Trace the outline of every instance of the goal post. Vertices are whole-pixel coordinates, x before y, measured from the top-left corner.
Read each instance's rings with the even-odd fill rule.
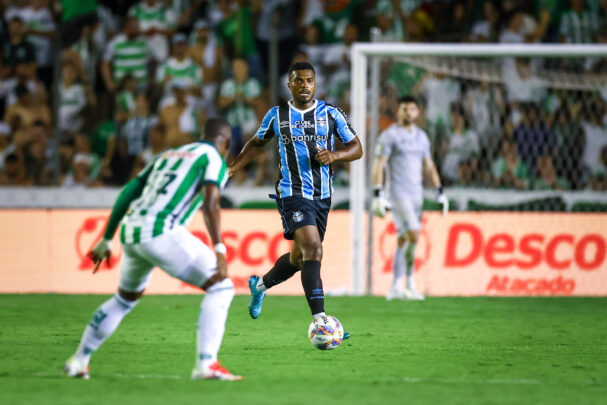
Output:
[[[368,122],[377,123],[377,118],[372,116],[378,113],[378,93],[382,90],[375,89],[376,95],[371,89],[371,84],[379,78],[379,63],[372,63],[374,58],[419,58],[428,57],[456,59],[460,58],[477,61],[492,58],[603,58],[607,57],[607,45],[526,44],[450,44],[422,43],[411,44],[403,43],[354,43],[351,49],[351,91],[350,95],[351,109],[350,114],[353,125],[363,146],[364,152],[363,158],[350,164],[350,190],[351,236],[352,291],[355,296],[371,292],[370,273],[371,238],[366,229],[371,222],[366,215],[370,215],[369,205],[372,195],[369,173],[372,166],[374,152],[372,146],[375,140],[369,134],[379,134],[378,128],[370,128]],[[461,77],[466,77],[465,72],[460,69]],[[591,81],[585,86],[593,86]]]

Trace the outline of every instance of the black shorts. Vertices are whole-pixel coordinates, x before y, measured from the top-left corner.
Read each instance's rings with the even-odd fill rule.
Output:
[[[310,225],[316,226],[320,235],[321,241],[324,240],[324,235],[326,230],[328,214],[331,206],[331,198],[319,200],[311,200],[296,196],[280,198],[276,200],[279,213],[281,215],[285,239],[294,240],[295,231],[303,226]]]

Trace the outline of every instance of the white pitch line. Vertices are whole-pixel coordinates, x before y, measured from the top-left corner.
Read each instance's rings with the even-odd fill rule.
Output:
[[[176,375],[152,374],[130,374],[119,373],[115,374],[104,375],[103,377],[119,378],[132,379],[160,379],[179,380],[185,378],[180,375]],[[59,377],[63,375],[59,373],[46,373],[42,372],[32,374],[32,376],[37,377]]]
[[[402,377],[402,381],[410,383],[436,383],[459,384],[501,384],[506,385],[510,384],[515,385],[531,385],[540,384],[540,380],[530,379],[500,379],[478,380],[455,379],[453,378],[426,378],[410,377],[406,376]]]

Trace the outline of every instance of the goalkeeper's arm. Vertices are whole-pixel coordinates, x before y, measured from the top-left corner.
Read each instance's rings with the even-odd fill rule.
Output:
[[[383,217],[386,215],[387,205],[383,197],[384,171],[386,165],[388,161],[388,156],[376,156],[374,162],[372,176],[373,180],[374,194],[372,202],[372,211],[376,216]]]
[[[436,196],[437,201],[442,204],[442,214],[446,215],[449,209],[449,202],[447,197],[444,193],[441,181],[437,170],[433,160],[431,157],[425,157],[423,161],[423,165],[426,176],[427,174],[431,179],[432,183],[435,188]]]

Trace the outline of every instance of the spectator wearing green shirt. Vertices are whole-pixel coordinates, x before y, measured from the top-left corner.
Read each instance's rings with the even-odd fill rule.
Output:
[[[494,181],[494,186],[502,188],[515,188],[521,190],[527,188],[529,181],[529,172],[528,168],[523,161],[519,158],[516,145],[513,141],[503,140],[501,148],[501,156],[494,161],[491,168]]]
[[[147,64],[150,58],[150,52],[146,42],[138,38],[139,32],[138,19],[128,16],[124,24],[123,33],[115,37],[108,45],[105,52],[101,66],[101,73],[108,92],[116,92],[117,85],[126,75],[131,74],[136,78],[140,87],[144,89],[147,85],[148,75],[148,68]]]
[[[169,56],[169,39],[175,32],[177,22],[177,18],[173,10],[165,5],[163,1],[157,0],[143,0],[134,5],[129,11],[128,15],[138,20],[141,33],[145,36],[151,55],[156,63],[162,63]]]
[[[187,37],[183,34],[179,33],[172,38],[173,48],[173,56],[161,65],[156,72],[156,84],[162,87],[162,100],[159,107],[162,108],[168,104],[175,103],[170,84],[174,81],[180,81],[187,89],[188,95],[198,102],[201,98],[202,94],[203,75],[202,70],[188,55]]]
[[[84,26],[92,26],[98,21],[97,16],[97,12],[98,4],[97,0],[60,0],[61,8],[61,40],[64,47],[68,47],[77,41]]]
[[[224,110],[225,115],[230,124],[234,128],[239,128],[244,135],[250,135],[256,131],[258,127],[258,120],[254,108],[255,104],[261,95],[261,85],[258,80],[249,76],[249,68],[245,59],[238,58],[233,60],[232,67],[233,77],[224,81],[221,86],[218,104],[219,108]]]
[[[247,62],[250,75],[260,81],[264,80],[263,66],[257,46],[253,29],[254,19],[260,10],[261,4],[260,0],[253,1],[249,6],[248,1],[239,0],[236,10],[227,9],[225,16],[217,25],[216,29],[219,42],[224,48],[227,57],[231,60],[235,58],[244,58]]]
[[[237,155],[249,137],[253,135],[258,128],[259,122],[255,108],[260,101],[262,88],[260,82],[256,79],[249,76],[249,72],[248,65],[245,59],[238,58],[233,60],[232,65],[232,69],[233,77],[224,81],[221,85],[218,103],[219,110],[223,110],[224,116],[228,121],[232,127],[232,141],[231,148],[233,153]],[[266,177],[266,171],[267,155],[263,152],[257,160],[258,168],[255,183],[258,185],[262,183]],[[236,183],[243,183],[246,179],[246,172],[243,171],[234,179]]]
[[[531,189],[539,191],[548,190],[552,190],[563,191],[570,190],[570,184],[567,179],[559,176],[557,174],[552,157],[549,155],[544,155],[538,158],[536,171],[538,176],[531,181]]]

